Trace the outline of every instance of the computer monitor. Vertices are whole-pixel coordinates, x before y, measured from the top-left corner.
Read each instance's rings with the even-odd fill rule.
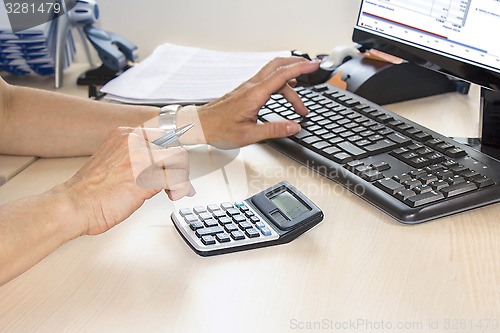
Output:
[[[394,55],[410,62],[454,76],[481,86],[481,103],[482,127],[481,136],[484,152],[494,155],[500,147],[500,40],[495,32],[500,25],[500,2],[496,0],[362,0],[358,18],[353,35],[353,41],[359,44],[366,49],[374,49]]]

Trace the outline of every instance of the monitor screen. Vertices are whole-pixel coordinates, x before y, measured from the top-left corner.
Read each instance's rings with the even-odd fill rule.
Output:
[[[430,68],[435,69],[483,86],[500,90],[500,39],[497,35],[497,30],[500,25],[500,1],[496,0],[363,0],[361,6],[357,22],[354,31],[353,40],[366,48],[374,48]]]

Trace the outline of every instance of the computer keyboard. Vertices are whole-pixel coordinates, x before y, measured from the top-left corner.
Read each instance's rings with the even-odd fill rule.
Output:
[[[279,121],[285,118],[301,123],[302,130],[294,136],[266,141],[269,145],[326,177],[332,179],[396,219],[404,223],[418,223],[500,201],[500,162],[484,154],[400,116],[348,91],[340,89],[330,84],[321,84],[310,88],[298,87],[297,92],[310,112],[307,116],[303,117],[295,113],[290,103],[280,95],[274,95],[260,111],[258,116],[261,121]]]

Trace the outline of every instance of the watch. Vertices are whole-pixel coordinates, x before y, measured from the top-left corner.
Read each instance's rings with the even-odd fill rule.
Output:
[[[164,106],[160,109],[159,118],[159,128],[166,131],[171,131],[175,129],[176,129],[176,115],[178,110],[182,108],[182,107],[183,106],[175,104],[177,105],[168,105]]]

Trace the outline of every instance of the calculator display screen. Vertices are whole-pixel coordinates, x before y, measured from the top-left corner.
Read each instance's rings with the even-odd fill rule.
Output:
[[[306,206],[300,201],[295,198],[292,194],[287,191],[285,191],[270,199],[279,209],[291,219],[296,217],[305,212],[310,211],[310,208]]]

